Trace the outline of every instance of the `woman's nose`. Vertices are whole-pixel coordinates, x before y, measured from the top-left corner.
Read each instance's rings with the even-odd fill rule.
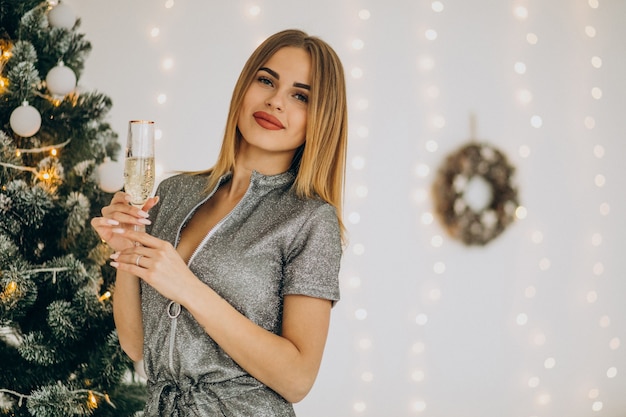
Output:
[[[283,100],[277,91],[275,94],[273,94],[267,98],[265,103],[267,107],[272,108],[278,111],[282,111],[284,109],[284,105]]]

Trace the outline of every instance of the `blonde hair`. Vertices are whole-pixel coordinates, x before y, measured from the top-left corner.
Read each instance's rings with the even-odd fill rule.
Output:
[[[312,64],[311,73],[311,87],[307,113],[306,142],[296,151],[292,164],[296,177],[293,187],[297,195],[306,198],[318,197],[335,207],[343,238],[344,226],[342,219],[342,211],[347,143],[347,102],[345,81],[343,67],[335,51],[326,43],[319,38],[310,36],[303,31],[291,29],[279,32],[266,39],[251,55],[245,65],[234,88],[227,119],[221,150],[216,163],[212,168],[201,173],[209,174],[208,188],[212,189],[216,186],[220,177],[234,169],[237,152],[241,138],[237,123],[244,95],[255,78],[258,70],[282,47],[297,47],[306,50],[310,55]]]

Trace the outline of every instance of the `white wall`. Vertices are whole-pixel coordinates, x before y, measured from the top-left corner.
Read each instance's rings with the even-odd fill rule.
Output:
[[[350,239],[341,274],[342,300],[335,308],[323,366],[314,390],[297,408],[300,417],[396,416],[471,417],[618,417],[626,413],[626,263],[622,243],[626,231],[624,186],[626,137],[626,3],[622,0],[550,0],[334,1],[235,0],[228,2],[186,1],[144,0],[67,0],[82,20],[81,29],[94,46],[80,85],[106,93],[115,101],[110,121],[123,141],[130,118],[154,118],[162,132],[157,154],[164,176],[174,170],[200,169],[212,165],[218,150],[232,87],[244,61],[262,38],[283,28],[297,27],[328,40],[341,56],[348,72],[351,130],[346,202]],[[469,248],[448,237],[439,223],[427,221],[433,207],[428,190],[444,157],[471,139],[470,116],[475,115],[477,136],[504,151],[517,170],[520,199],[529,214],[484,248]],[[518,98],[524,90],[533,97],[528,103]],[[524,63],[527,71],[518,74],[514,64]],[[531,125],[533,115],[541,117],[541,127]],[[592,57],[602,58],[600,68],[592,66]],[[160,93],[168,97],[162,105],[156,101]],[[168,70],[162,65],[169,58],[174,65]],[[370,11],[369,20],[360,17],[363,10]]]

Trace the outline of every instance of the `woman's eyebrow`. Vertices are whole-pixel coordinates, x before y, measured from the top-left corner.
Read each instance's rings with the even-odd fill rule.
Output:
[[[262,67],[258,70],[261,71],[265,71],[278,80],[280,79],[280,77],[278,73],[271,69],[266,67]],[[310,90],[311,88],[308,84],[300,83],[297,82],[292,85],[295,87],[301,88],[303,89]]]

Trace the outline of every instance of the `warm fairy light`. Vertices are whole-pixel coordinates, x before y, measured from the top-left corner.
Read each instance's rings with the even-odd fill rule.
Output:
[[[367,186],[361,185],[362,186],[357,186],[355,189],[355,194],[358,196],[356,197],[365,198],[368,194],[368,190]]]
[[[367,350],[371,348],[373,343],[372,344],[372,340],[368,338],[361,338],[358,342],[357,344],[359,348],[363,350]]]
[[[419,69],[425,71],[429,71],[433,69],[435,65],[435,63],[434,59],[430,56],[425,55],[418,58],[418,62],[417,65]]]
[[[429,29],[425,31],[424,35],[427,40],[436,40],[438,35],[437,32],[433,29]]]
[[[544,362],[544,367],[547,369],[552,369],[556,366],[556,362],[555,358],[551,357],[548,357]]]
[[[518,90],[517,97],[520,103],[525,104],[523,105],[530,103],[532,100],[532,94],[529,90],[525,89]]]
[[[445,117],[442,115],[436,115],[432,117],[432,124],[435,128],[440,129],[445,127],[446,123]]]
[[[4,290],[0,294],[0,300],[4,300],[13,297],[14,293],[16,293],[16,292],[18,288],[17,283],[14,281],[10,281],[6,286]]]
[[[515,16],[519,19],[526,19],[528,16],[528,10],[526,7],[522,6],[519,6],[515,8],[514,11]]]
[[[534,376],[529,378],[528,383],[529,388],[535,388],[539,386],[540,380],[539,378]]]
[[[94,395],[92,391],[89,391],[88,401],[87,404],[90,409],[94,409],[98,407],[97,399],[95,395]]]
[[[412,406],[413,410],[417,412],[421,412],[425,410],[426,408],[426,403],[424,400],[420,399],[415,401]]]
[[[424,178],[428,176],[430,172],[430,168],[427,164],[421,163],[415,167],[414,171],[416,176],[420,178]]]
[[[431,5],[432,10],[438,13],[443,11],[444,10],[444,6],[442,2],[438,1],[434,1]]]
[[[361,278],[358,276],[352,276],[348,279],[348,283],[351,288],[360,288],[361,286]]]
[[[364,47],[364,41],[360,39],[354,39],[351,44],[353,49],[358,50],[362,50]]]
[[[261,8],[257,5],[254,5],[248,8],[248,15],[251,17],[255,17],[259,16],[261,12]]]
[[[422,313],[423,314],[418,314],[415,319],[416,324],[420,326],[422,326],[426,325],[428,321],[428,317],[427,315]]]
[[[415,203],[420,204],[426,201],[429,195],[429,192],[423,188],[418,188],[413,191],[411,195],[412,199]]]
[[[360,401],[354,403],[353,408],[355,411],[360,413],[365,411],[367,407],[365,402]]]
[[[426,349],[426,347],[424,343],[422,342],[415,342],[411,347],[411,352],[414,354],[418,355],[424,353],[424,352]]]
[[[550,259],[549,259],[545,257],[539,260],[539,269],[542,271],[546,271],[550,269],[551,263]]]
[[[57,149],[53,149],[50,151],[50,155],[53,156],[57,156],[58,152]]]
[[[361,156],[356,156],[352,159],[351,164],[352,168],[356,170],[361,170],[365,167],[366,163],[365,157]]]
[[[362,78],[364,72],[362,68],[358,67],[354,67],[350,72],[353,78],[358,79]]]
[[[585,32],[588,37],[592,38],[596,36],[596,29],[592,26],[586,26],[585,28]]]
[[[514,70],[516,73],[521,75],[525,73],[527,68],[525,63],[523,62],[516,62],[514,65]]]
[[[532,33],[528,33],[526,37],[526,39],[529,44],[534,45],[538,43],[538,37],[536,34]]]
[[[162,61],[162,68],[165,70],[170,70],[173,68],[174,64],[174,60],[171,58],[167,58]]]
[[[372,372],[366,371],[361,374],[361,380],[365,382],[372,382],[374,378],[374,376]]]
[[[444,273],[446,269],[446,265],[444,262],[440,261],[438,262],[436,262],[433,266],[433,271],[437,274],[442,274]]]
[[[591,58],[591,64],[593,67],[598,69],[602,67],[602,60],[600,57],[596,56],[595,56]]]
[[[530,122],[531,126],[535,128],[539,128],[542,127],[543,123],[543,121],[541,117],[537,115],[535,115],[531,117]]]
[[[371,15],[370,11],[366,9],[363,9],[358,12],[358,14],[359,18],[363,20],[368,20],[371,16]]]
[[[439,97],[440,93],[440,91],[438,87],[434,85],[430,86],[426,89],[426,96],[429,98],[434,99]]]
[[[48,172],[44,172],[41,174],[41,178],[47,181],[51,179],[51,174]]]
[[[413,371],[411,375],[411,379],[416,382],[421,382],[423,381],[425,377],[425,372],[420,369]]]
[[[100,302],[101,301],[104,301],[110,298],[111,296],[111,292],[109,291],[107,291],[99,297]]]
[[[546,405],[550,403],[551,401],[551,397],[549,394],[545,393],[541,394],[537,397],[537,403],[540,405]]]
[[[367,310],[363,308],[358,308],[360,309],[355,310],[354,314],[356,319],[359,320],[365,320],[367,317]]]
[[[438,143],[434,140],[430,140],[426,142],[425,147],[427,151],[433,153],[437,151],[438,149]]]

